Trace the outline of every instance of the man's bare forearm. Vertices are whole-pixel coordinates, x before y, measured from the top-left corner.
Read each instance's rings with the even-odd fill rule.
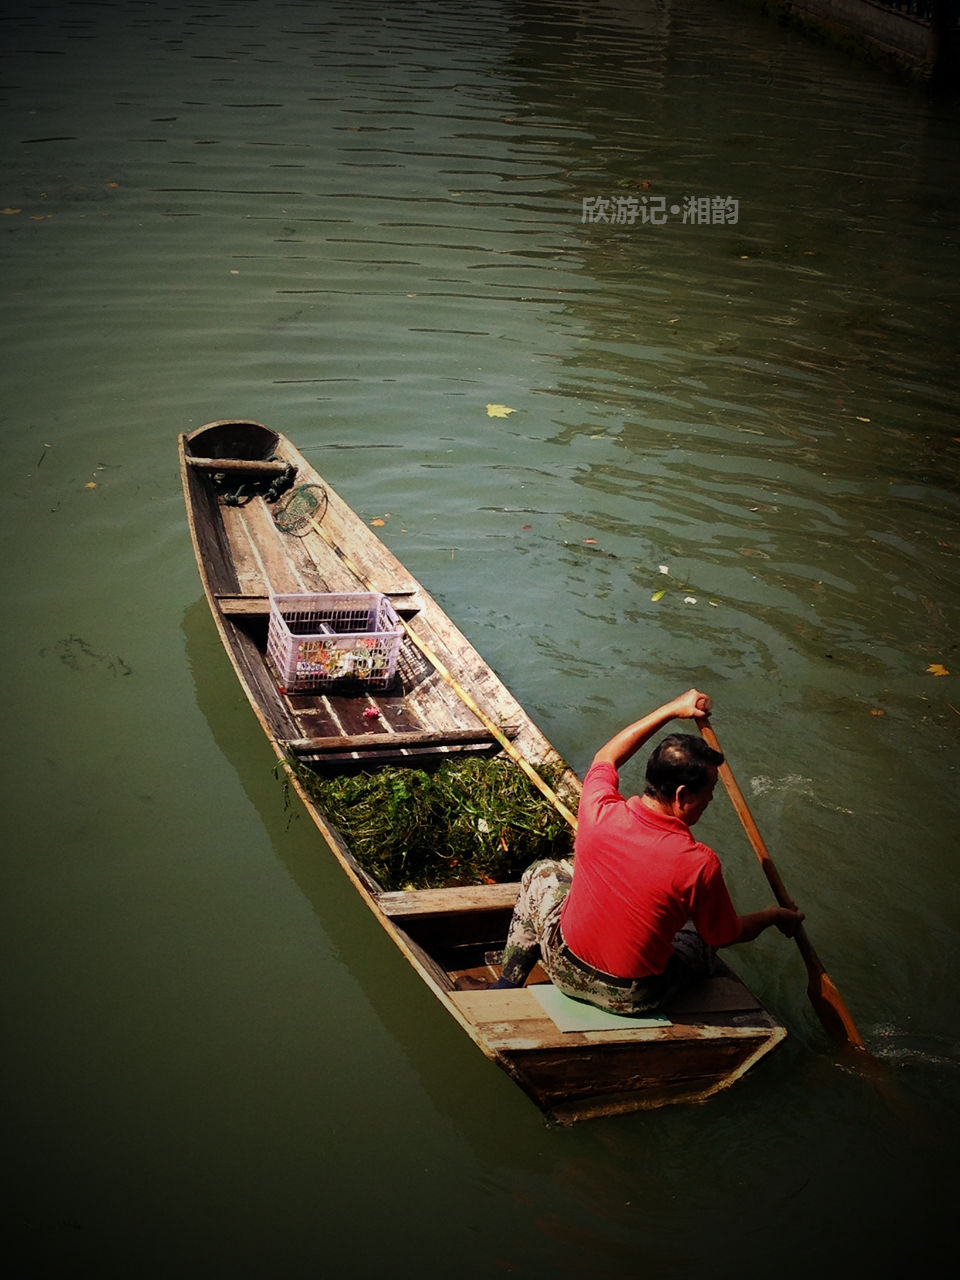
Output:
[[[667,703],[621,730],[595,754],[593,763],[606,762],[614,765],[618,770],[656,733],[673,719],[700,719],[708,714],[712,704],[710,697],[692,688],[684,694]]]

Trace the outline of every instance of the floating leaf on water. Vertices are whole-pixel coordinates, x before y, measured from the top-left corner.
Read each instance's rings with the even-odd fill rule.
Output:
[[[651,596],[651,602],[657,602],[663,598],[666,593],[664,589],[660,589]]]
[[[371,525],[374,527],[385,527],[385,520],[379,517],[378,517],[371,520]]]
[[[949,676],[950,672],[942,663],[934,663],[927,667],[927,672],[937,677]]]
[[[487,404],[486,407],[487,416],[493,418],[506,418],[516,410],[501,404]]]
[[[668,566],[664,564],[659,564],[659,570],[660,574],[669,575],[669,570]]]
[[[691,605],[697,603],[697,598],[688,595],[684,597],[684,602]]]

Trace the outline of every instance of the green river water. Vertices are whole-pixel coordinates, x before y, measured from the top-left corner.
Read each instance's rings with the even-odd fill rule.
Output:
[[[0,26],[3,491],[5,736],[2,966],[5,1243],[18,1277],[558,1277],[889,1276],[946,1262],[960,1101],[956,838],[960,722],[957,295],[960,227],[960,110],[733,3],[575,0],[53,3],[8,4]],[[836,1053],[809,1006],[797,948],[772,936],[741,950],[734,963],[790,1030],[786,1045],[733,1090],[706,1104],[550,1130],[516,1087],[482,1057],[406,967],[273,775],[271,754],[220,649],[193,564],[176,467],[176,433],[227,416],[256,418],[287,434],[434,594],[578,770],[622,723],[695,683],[715,697],[715,727],[813,940],[885,1072],[880,1087]],[[721,851],[737,904],[754,910],[769,892],[729,806],[719,798],[697,832]]]

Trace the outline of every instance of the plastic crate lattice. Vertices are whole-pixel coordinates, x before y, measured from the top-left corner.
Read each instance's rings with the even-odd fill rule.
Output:
[[[277,674],[281,690],[289,694],[356,685],[369,689],[386,689],[394,677],[403,634],[402,624],[388,599],[380,593],[282,595],[271,597],[267,652]]]

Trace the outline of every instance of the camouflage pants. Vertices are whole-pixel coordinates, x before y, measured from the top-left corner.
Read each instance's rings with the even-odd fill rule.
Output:
[[[555,986],[565,994],[618,1014],[639,1014],[655,1010],[681,988],[710,974],[715,966],[715,951],[703,941],[690,923],[673,937],[674,953],[664,973],[626,983],[571,959],[560,932],[560,913],[572,881],[573,867],[567,860],[536,862],[523,873],[503,956],[503,978],[521,987],[539,960]]]

